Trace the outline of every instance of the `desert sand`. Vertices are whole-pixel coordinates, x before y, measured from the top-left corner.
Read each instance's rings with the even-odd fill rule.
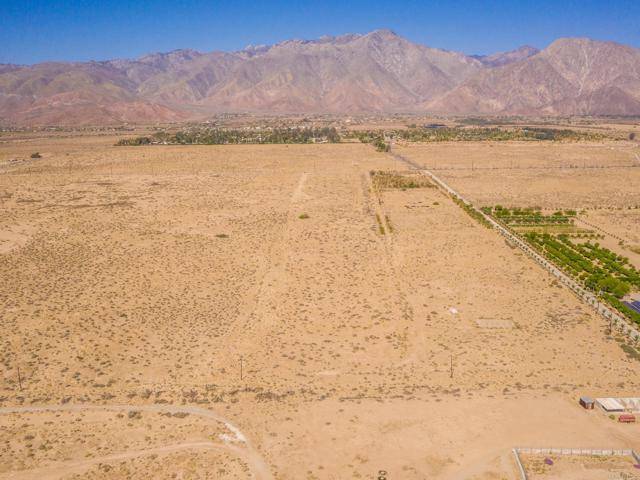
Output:
[[[638,396],[640,366],[621,337],[606,335],[607,323],[523,255],[474,220],[436,187],[372,192],[370,170],[406,171],[408,166],[364,144],[113,147],[116,137],[87,135],[80,137],[5,137],[0,145],[0,288],[2,339],[0,343],[0,478],[266,478],[517,479],[510,448],[517,446],[640,448],[640,426],[616,423],[598,411],[583,411],[577,404],[578,395]],[[575,208],[640,205],[640,169],[624,168],[625,183],[615,168],[595,171],[453,171],[439,174],[477,203]],[[587,155],[595,162],[629,162],[629,147],[615,142],[610,145],[473,145],[397,146],[398,152],[426,166],[466,164],[472,155],[480,163],[510,164],[511,157],[542,166],[563,158],[575,162]],[[212,418],[174,409],[189,407],[208,410]],[[383,235],[375,215],[386,221]],[[28,410],[45,406],[70,410]],[[42,159],[28,158],[38,150]]]

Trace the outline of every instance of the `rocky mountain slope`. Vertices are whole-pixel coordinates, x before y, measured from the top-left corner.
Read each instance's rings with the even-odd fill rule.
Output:
[[[488,68],[469,78],[443,96],[422,106],[428,110],[449,113],[521,114],[578,115],[625,115],[640,114],[640,50],[611,42],[600,42],[582,38],[574,39],[559,39],[540,52],[523,60],[495,68]]]
[[[415,44],[387,30],[378,30],[365,35],[346,35],[315,40],[290,40],[271,46],[251,46],[241,51],[201,53],[191,50],[152,54],[133,60],[75,63],[44,63],[30,66],[0,65],[0,123],[19,124],[92,124],[169,121],[203,118],[218,112],[342,112],[427,111],[457,114],[640,114],[640,50],[614,43],[580,39],[560,39],[541,51],[528,47],[488,56],[471,56]]]

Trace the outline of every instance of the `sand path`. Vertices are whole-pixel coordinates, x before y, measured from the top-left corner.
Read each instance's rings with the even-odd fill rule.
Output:
[[[74,474],[80,474],[90,467],[98,464],[132,459],[137,457],[154,454],[159,455],[172,453],[183,450],[206,449],[227,449],[227,445],[216,444],[212,442],[193,442],[140,450],[129,451],[117,454],[99,457],[81,461],[57,462],[47,466],[38,468],[8,473],[5,478],[14,480],[25,480],[45,478],[51,480],[62,478],[67,475]]]
[[[168,453],[179,450],[188,449],[221,449],[226,450],[242,458],[248,465],[257,480],[267,480],[272,478],[270,470],[260,455],[252,446],[240,429],[225,418],[212,411],[193,406],[155,405],[135,405],[51,405],[24,407],[6,407],[0,408],[0,414],[5,415],[9,414],[55,412],[60,411],[74,412],[95,410],[110,411],[128,411],[132,410],[165,413],[184,413],[214,420],[223,423],[233,435],[220,435],[224,443],[204,442],[195,442],[172,445],[144,450],[131,451],[85,461],[64,463],[22,472],[14,472],[8,478],[40,478],[45,472],[55,478],[72,472],[78,469],[83,469],[100,462],[132,458],[143,455],[158,453]]]

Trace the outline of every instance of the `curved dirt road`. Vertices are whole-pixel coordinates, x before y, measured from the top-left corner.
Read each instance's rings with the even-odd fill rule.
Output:
[[[74,461],[26,471],[10,473],[7,478],[17,479],[40,478],[44,472],[55,477],[80,469],[80,470],[99,462],[132,458],[142,455],[157,453],[168,453],[179,450],[188,449],[221,449],[235,454],[247,463],[255,479],[260,480],[269,480],[273,478],[269,468],[260,455],[252,446],[241,430],[225,418],[212,411],[198,407],[192,406],[158,405],[54,405],[19,407],[0,407],[0,415],[23,413],[39,413],[64,411],[73,412],[97,410],[108,411],[144,411],[162,413],[184,413],[214,420],[223,423],[232,435],[223,434],[219,436],[224,443],[204,442],[195,442],[172,445],[144,450],[139,450],[119,453],[104,457],[83,461]]]

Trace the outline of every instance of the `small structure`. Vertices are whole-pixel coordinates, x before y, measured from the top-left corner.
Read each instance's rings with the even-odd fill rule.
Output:
[[[591,397],[585,396],[581,396],[579,402],[582,407],[586,409],[594,409],[595,402]]]
[[[609,397],[607,398],[597,398],[596,402],[601,409],[608,413],[640,413],[640,397],[619,397],[613,398]]]
[[[603,409],[606,413],[624,412],[624,407],[617,399],[613,398],[597,398],[596,401],[598,403],[599,407]]]
[[[636,397],[626,397],[622,398],[616,398],[623,406],[627,412],[632,413],[640,413],[640,398]]]
[[[618,422],[623,423],[635,423],[636,419],[634,415],[630,414],[621,414],[618,418]]]

